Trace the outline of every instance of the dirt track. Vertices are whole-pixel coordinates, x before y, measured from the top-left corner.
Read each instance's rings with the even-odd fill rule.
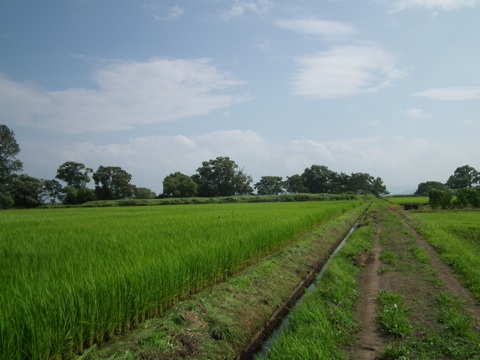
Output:
[[[390,338],[382,333],[379,327],[377,319],[377,306],[376,299],[379,292],[385,290],[401,294],[407,301],[410,310],[410,322],[429,328],[432,317],[430,313],[433,299],[438,293],[447,292],[462,299],[465,306],[465,312],[471,314],[476,320],[477,325],[480,324],[480,308],[475,302],[471,294],[457,279],[449,267],[442,262],[432,247],[409,225],[401,212],[392,212],[395,217],[400,220],[400,224],[392,227],[381,214],[377,214],[377,233],[374,247],[368,255],[365,263],[366,271],[359,276],[360,289],[356,310],[357,318],[361,323],[361,329],[356,335],[356,343],[347,351],[351,358],[361,360],[374,359],[379,355]],[[418,265],[413,258],[403,257],[402,252],[406,252],[408,247],[421,246],[425,251],[430,259],[428,265]],[[402,265],[394,267],[384,264],[381,258],[381,252],[386,249],[390,250],[402,258]],[[381,234],[385,231],[384,226],[390,226],[387,234]]]

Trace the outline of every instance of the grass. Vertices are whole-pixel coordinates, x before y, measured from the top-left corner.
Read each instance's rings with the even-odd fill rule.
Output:
[[[386,291],[381,291],[377,299],[379,304],[378,315],[380,324],[384,332],[400,337],[406,337],[412,333],[412,327],[408,318],[408,312],[403,299],[400,295]]]
[[[220,280],[290,243],[295,236],[309,228],[357,206],[360,202],[327,202],[236,204],[155,207],[74,209],[7,211],[0,213],[0,319],[0,359],[45,359],[57,357],[72,357],[93,344],[113,337],[151,317],[162,313],[178,301],[216,281]]]
[[[416,227],[436,250],[444,262],[448,264],[460,278],[465,286],[470,289],[476,300],[480,302],[480,211],[438,211],[440,212],[421,213],[411,214],[414,218],[420,221],[420,223],[416,223]]]
[[[346,359],[347,355],[343,352],[342,348],[352,341],[353,335],[358,326],[355,316],[354,308],[357,292],[356,274],[359,269],[354,264],[355,257],[373,246],[374,228],[370,225],[365,225],[354,232],[343,247],[335,256],[324,274],[322,279],[313,291],[306,294],[300,306],[291,314],[289,323],[278,338],[274,339],[273,343],[267,354],[256,358],[261,359]]]

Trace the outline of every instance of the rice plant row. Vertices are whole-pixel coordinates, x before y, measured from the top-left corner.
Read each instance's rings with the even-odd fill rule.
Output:
[[[5,211],[0,214],[0,359],[41,359],[73,357],[95,342],[102,341],[128,329],[146,318],[159,314],[179,300],[284,246],[302,231],[359,205],[359,201],[328,202],[192,205],[161,207],[146,207]]]

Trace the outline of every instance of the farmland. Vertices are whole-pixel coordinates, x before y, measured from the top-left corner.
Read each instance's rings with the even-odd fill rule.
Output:
[[[150,317],[159,315],[179,301],[207,286],[221,280],[287,245],[307,229],[317,226],[361,205],[359,200],[330,202],[235,204],[124,208],[63,209],[1,212],[0,221],[0,279],[3,286],[0,290],[0,345],[0,359],[45,359],[56,356],[72,357],[93,344],[111,338]]]

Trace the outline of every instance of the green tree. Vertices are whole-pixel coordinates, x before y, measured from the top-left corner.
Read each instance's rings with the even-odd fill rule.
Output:
[[[61,184],[57,181],[53,179],[51,180],[43,180],[42,189],[43,187],[43,192],[45,197],[49,198],[50,201],[52,205],[55,204],[55,203],[57,199],[61,201],[63,200],[64,196],[63,191],[62,193],[63,188]]]
[[[216,159],[202,162],[202,167],[197,168],[197,174],[192,176],[193,180],[197,183],[199,196],[207,197],[226,196],[252,194],[253,188],[249,185],[253,182],[251,177],[243,172],[243,169],[239,169],[237,164],[228,157],[217,157]]]
[[[419,184],[417,189],[414,194],[414,195],[421,196],[428,196],[430,191],[435,189],[444,191],[448,189],[448,187],[444,184],[440,182],[436,181],[426,181],[428,182],[423,182]]]
[[[289,193],[307,193],[309,192],[308,188],[304,185],[303,180],[301,175],[297,174],[291,176],[287,176],[287,180],[285,181],[286,191]]]
[[[442,209],[446,209],[450,207],[453,196],[453,192],[449,189],[445,190],[432,189],[429,193],[429,202],[430,206],[434,209],[441,207]]]
[[[463,188],[455,191],[455,198],[454,205],[461,208],[469,206],[472,206],[476,208],[480,208],[480,188]]]
[[[374,178],[372,176],[371,181],[371,193],[377,197],[388,195],[389,193],[381,178],[380,177]]]
[[[370,194],[372,191],[372,186],[374,179],[370,174],[366,173],[352,173],[349,178],[348,182],[349,184],[347,188],[348,190],[357,194]]]
[[[85,164],[71,161],[67,161],[60,166],[57,171],[56,179],[62,180],[69,186],[71,186],[77,189],[87,186],[85,185],[90,182],[90,178],[89,174],[93,172],[93,170],[89,168],[85,168]]]
[[[303,184],[307,187],[310,193],[330,193],[332,189],[331,185],[334,178],[335,173],[327,168],[329,167],[321,165],[313,165],[309,168],[306,168],[302,175]]]
[[[254,187],[259,195],[277,195],[285,191],[285,183],[282,177],[278,176],[261,176],[260,181],[255,184]]]
[[[133,194],[134,198],[139,199],[152,199],[156,197],[156,196],[155,192],[148,188],[143,187],[139,187],[133,186]]]
[[[94,190],[86,187],[76,188],[68,185],[63,188],[62,192],[64,193],[64,198],[63,203],[67,205],[76,205],[85,203],[97,199]]]
[[[193,197],[197,195],[198,190],[198,186],[196,182],[191,177],[181,173],[182,172],[175,172],[165,177],[163,181],[163,196],[168,197],[176,197],[174,198],[183,197]]]
[[[16,141],[14,132],[5,125],[0,123],[0,208],[8,208],[13,205],[14,201],[9,191],[9,186],[12,180],[12,176],[17,172],[21,171],[23,167],[22,162],[16,158],[20,151],[20,147]]]
[[[127,172],[119,167],[113,166],[99,166],[98,170],[92,175],[95,182],[95,193],[98,200],[111,200],[131,198],[133,195],[133,186],[130,182],[132,176]]]
[[[30,208],[37,207],[42,204],[43,190],[43,182],[41,179],[35,178],[25,174],[14,175],[10,187],[10,192],[12,196],[16,207],[26,208]]]
[[[468,165],[463,166],[459,167],[455,170],[454,174],[449,177],[446,184],[449,188],[455,190],[455,189],[470,188],[474,185],[480,183],[480,173],[472,167]]]

